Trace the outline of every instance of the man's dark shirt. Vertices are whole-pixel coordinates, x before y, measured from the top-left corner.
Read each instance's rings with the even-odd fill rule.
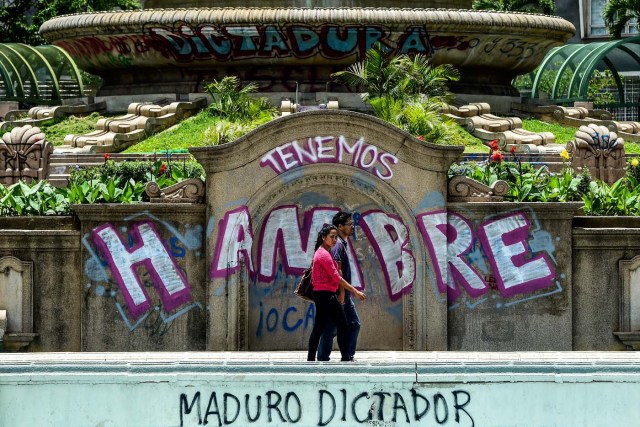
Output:
[[[341,238],[343,237],[339,236],[336,244],[331,250],[331,254],[334,260],[340,263],[341,269],[341,274],[344,280],[351,284],[351,272],[349,260],[347,250],[348,245],[346,241]],[[346,291],[345,294],[346,298],[350,296],[350,292]]]

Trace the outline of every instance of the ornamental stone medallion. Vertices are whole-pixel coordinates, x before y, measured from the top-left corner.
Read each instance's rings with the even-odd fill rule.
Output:
[[[446,234],[446,227],[436,220],[446,208],[447,172],[451,164],[463,151],[462,147],[436,145],[419,140],[370,116],[344,111],[314,111],[295,114],[275,120],[230,144],[190,150],[207,171],[208,257],[210,349],[245,350],[304,350],[313,324],[314,306],[296,297],[293,292],[302,271],[310,265],[318,230],[340,209],[354,214],[355,232],[349,243],[353,285],[365,290],[367,301],[356,305],[362,324],[358,348],[384,350],[446,350],[446,297],[433,292],[432,281],[434,264],[424,238],[431,232]]]

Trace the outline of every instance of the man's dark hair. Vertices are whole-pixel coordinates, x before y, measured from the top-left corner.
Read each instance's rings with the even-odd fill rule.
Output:
[[[332,224],[337,227],[340,225],[345,225],[348,220],[351,219],[352,215],[351,213],[340,211],[333,216],[332,220]]]

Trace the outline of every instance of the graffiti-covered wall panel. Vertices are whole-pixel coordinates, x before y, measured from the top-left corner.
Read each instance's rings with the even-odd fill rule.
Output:
[[[358,349],[383,350],[422,349],[431,338],[434,349],[446,349],[446,335],[441,330],[447,307],[434,295],[426,292],[431,263],[421,239],[416,215],[424,209],[443,209],[445,205],[446,171],[461,149],[424,143],[376,119],[358,113],[318,111],[275,120],[258,131],[225,146],[191,150],[207,171],[208,216],[209,276],[211,290],[210,349],[286,350],[306,348],[315,315],[315,307],[295,297],[293,291],[300,275],[310,264],[318,231],[339,209],[353,213],[356,234],[350,238],[352,285],[365,290],[369,300],[356,304],[361,321]],[[433,321],[432,332],[425,330],[425,318]],[[221,331],[219,324],[228,324],[230,329]]]
[[[167,206],[151,204],[144,206],[88,206],[79,208],[78,213],[82,219],[83,287],[83,350],[91,351],[204,350],[206,341],[206,293],[204,277],[205,266],[204,225],[204,205],[171,204]]]
[[[448,215],[450,228],[447,259],[450,275],[445,287],[449,294],[448,309],[449,350],[498,351],[543,350],[572,350],[572,277],[571,224],[577,205],[573,204],[456,203],[449,205]]]

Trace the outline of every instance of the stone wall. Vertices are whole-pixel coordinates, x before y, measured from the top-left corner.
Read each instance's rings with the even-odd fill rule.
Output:
[[[77,267],[83,272],[82,285],[82,351],[192,351],[205,349],[206,335],[206,302],[204,240],[204,206],[199,204],[151,203],[138,205],[76,205],[75,210],[81,221],[82,244],[80,262]]]
[[[30,283],[21,283],[24,288],[30,287],[33,307],[33,332],[39,334],[30,345],[30,351],[81,351],[81,313],[83,293],[82,286],[84,280],[80,268],[80,233],[76,219],[71,217],[62,218],[52,217],[44,218],[0,218],[0,260],[10,257],[28,264],[31,274],[22,278],[32,278]],[[6,309],[9,320],[14,314],[7,306],[16,306],[10,301],[0,301],[0,309]],[[6,275],[10,272],[5,269],[0,274]],[[32,332],[30,331],[10,331],[14,332]]]
[[[32,282],[33,332],[39,334],[30,347],[30,351],[91,351],[304,350],[313,324],[314,306],[292,295],[299,276],[310,264],[317,230],[340,209],[353,213],[356,231],[349,243],[354,286],[362,288],[368,296],[366,303],[355,302],[362,321],[359,350],[457,350],[462,351],[595,350],[622,350],[640,343],[640,293],[635,290],[640,279],[639,221],[630,219],[587,219],[575,216],[579,204],[480,202],[447,202],[446,172],[463,148],[429,144],[371,117],[352,112],[318,111],[281,117],[229,145],[191,149],[208,173],[206,204],[168,203],[74,206],[78,218],[5,218],[0,221],[0,297],[7,295],[23,263],[32,267],[22,280]],[[22,306],[17,302],[0,301],[0,311],[9,308],[9,318]]]

